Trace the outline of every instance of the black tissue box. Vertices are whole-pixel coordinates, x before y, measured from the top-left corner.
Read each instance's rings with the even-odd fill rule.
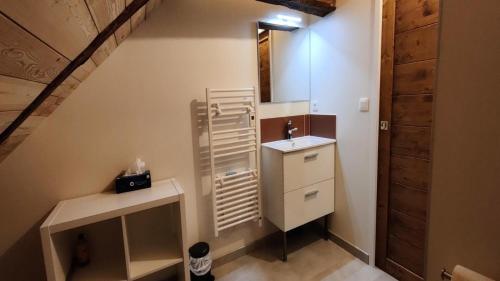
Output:
[[[116,193],[120,193],[132,191],[141,189],[150,188],[151,186],[151,178],[150,171],[146,170],[143,174],[132,175],[126,176],[123,174],[117,177],[115,181]]]

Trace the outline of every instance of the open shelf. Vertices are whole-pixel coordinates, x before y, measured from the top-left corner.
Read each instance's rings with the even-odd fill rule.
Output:
[[[149,281],[164,280],[176,275],[182,280],[189,281],[188,260],[182,257],[187,256],[184,192],[174,178],[153,183],[151,188],[121,194],[109,193],[101,193],[59,202],[40,228],[47,276],[47,281],[105,281],[128,280]],[[90,264],[83,267],[74,266],[75,250],[80,232],[85,234],[89,244]]]
[[[150,209],[125,216],[125,221],[130,258],[129,265],[129,276],[131,280],[135,280],[147,275],[181,263],[183,262],[183,257],[178,231],[180,225],[176,211],[179,208],[177,203]]]
[[[108,220],[52,234],[52,239],[54,243],[56,258],[59,263],[60,272],[64,279],[73,281],[80,280],[127,280],[126,264],[123,239],[121,222],[119,218]],[[72,261],[77,238],[82,232],[88,241],[90,256],[90,262],[87,266],[81,267],[73,265]]]

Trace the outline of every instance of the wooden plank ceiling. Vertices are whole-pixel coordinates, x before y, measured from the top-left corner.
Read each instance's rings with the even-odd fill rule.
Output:
[[[64,1],[44,0],[0,0],[0,60],[0,132],[4,132],[51,82],[110,24],[134,0],[68,0]],[[0,145],[0,162],[4,159],[48,116],[68,97],[75,88],[91,74],[93,70],[103,62],[150,14],[164,0],[150,0],[114,32],[114,34],[92,54],[91,58],[77,69],[20,124]]]

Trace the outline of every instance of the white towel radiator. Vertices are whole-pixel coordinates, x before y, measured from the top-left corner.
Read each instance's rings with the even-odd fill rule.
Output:
[[[260,157],[259,153],[260,141],[259,126],[257,120],[257,102],[255,88],[244,88],[240,89],[206,89],[210,155],[213,215],[215,236],[218,237],[220,231],[227,229],[252,220],[262,224],[261,192],[260,185]]]

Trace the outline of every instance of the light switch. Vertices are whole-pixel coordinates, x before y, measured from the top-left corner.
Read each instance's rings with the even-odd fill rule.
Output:
[[[368,112],[369,110],[369,98],[365,97],[361,98],[360,97],[359,104],[359,111],[362,112]]]

